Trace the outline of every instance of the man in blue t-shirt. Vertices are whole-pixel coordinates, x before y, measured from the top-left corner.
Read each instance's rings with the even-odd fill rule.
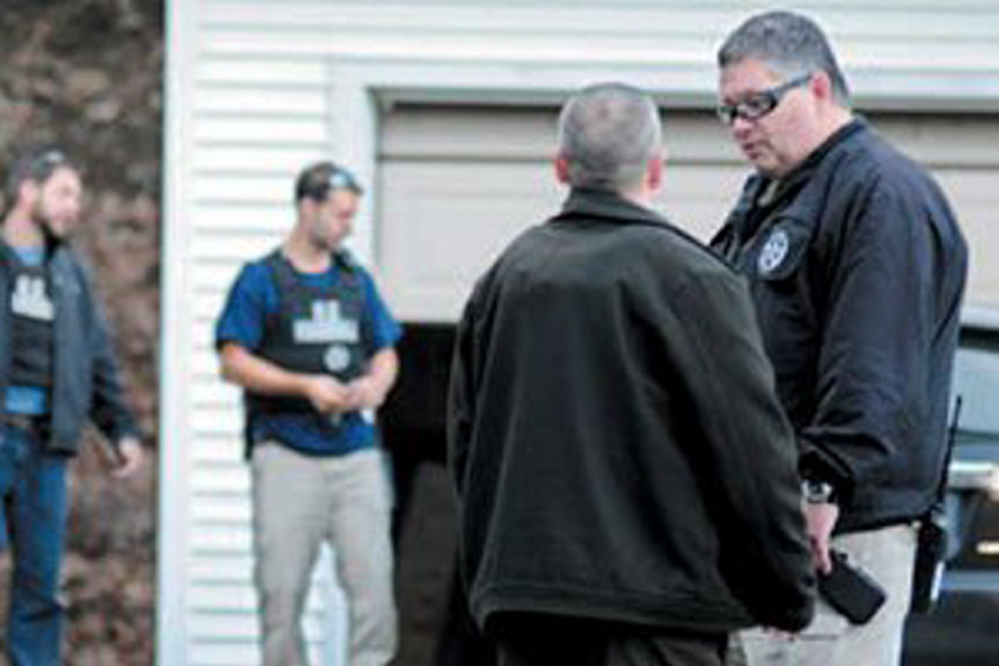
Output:
[[[363,190],[349,171],[330,162],[320,162],[301,171],[295,186],[297,221],[286,241],[269,255],[245,266],[233,286],[217,326],[216,339],[223,377],[245,389],[247,451],[251,464],[256,586],[260,595],[264,666],[303,666],[307,662],[300,622],[315,559],[324,540],[335,548],[338,578],[346,593],[350,614],[350,665],[383,666],[392,659],[398,638],[392,583],[392,550],[389,537],[390,495],[373,416],[397,378],[398,361],[394,346],[402,333],[380,297],[371,277],[342,246],[358,207]]]

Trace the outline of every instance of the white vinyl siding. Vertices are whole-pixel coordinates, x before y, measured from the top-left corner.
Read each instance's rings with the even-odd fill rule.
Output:
[[[258,662],[256,605],[249,548],[248,476],[242,457],[240,393],[219,379],[211,335],[226,292],[242,262],[262,255],[283,238],[293,223],[292,182],[303,164],[332,157],[351,165],[369,187],[351,245],[374,270],[395,313],[410,321],[452,321],[475,275],[514,233],[550,213],[562,198],[548,167],[555,110],[566,92],[596,80],[619,79],[648,88],[664,103],[671,159],[662,209],[703,238],[718,224],[746,171],[709,112],[715,96],[714,50],[722,36],[748,13],[744,2],[719,0],[515,0],[497,5],[490,1],[177,0],[169,3],[165,144],[159,605],[157,663],[163,666],[252,666]],[[999,242],[990,222],[999,201],[999,159],[993,156],[999,128],[999,4],[990,0],[931,2],[925,0],[801,0],[794,5],[813,14],[830,30],[862,108],[880,110],[874,121],[935,171],[953,199],[972,247],[971,306],[999,306],[999,269],[993,266]],[[316,666],[343,664],[344,607],[322,567],[306,624]]]

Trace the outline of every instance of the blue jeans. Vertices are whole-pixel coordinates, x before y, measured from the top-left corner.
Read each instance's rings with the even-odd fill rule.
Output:
[[[13,552],[13,567],[7,637],[9,656],[12,666],[57,666],[60,662],[61,628],[64,607],[59,598],[59,577],[66,532],[67,506],[66,458],[43,454],[41,444],[32,433],[8,426],[0,435],[0,547],[6,547],[8,538]]]

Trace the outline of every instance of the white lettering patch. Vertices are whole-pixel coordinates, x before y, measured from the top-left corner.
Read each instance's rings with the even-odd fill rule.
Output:
[[[40,277],[32,277],[24,275],[18,275],[11,299],[11,309],[13,313],[28,318],[43,321],[52,321],[54,317],[54,307],[53,303],[46,293],[45,280]]]
[[[293,335],[295,343],[329,343],[333,342],[348,343],[357,343],[360,338],[358,322],[343,317],[340,310],[340,304],[335,300],[317,301],[312,304],[312,318],[305,320],[298,320],[293,323]]]

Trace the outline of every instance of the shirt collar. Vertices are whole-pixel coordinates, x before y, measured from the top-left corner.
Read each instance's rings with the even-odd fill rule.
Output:
[[[647,223],[667,224],[666,218],[655,211],[631,201],[612,191],[587,188],[573,188],[563,205],[561,212],[552,220],[556,220],[566,217],[594,217],[622,223]]]

